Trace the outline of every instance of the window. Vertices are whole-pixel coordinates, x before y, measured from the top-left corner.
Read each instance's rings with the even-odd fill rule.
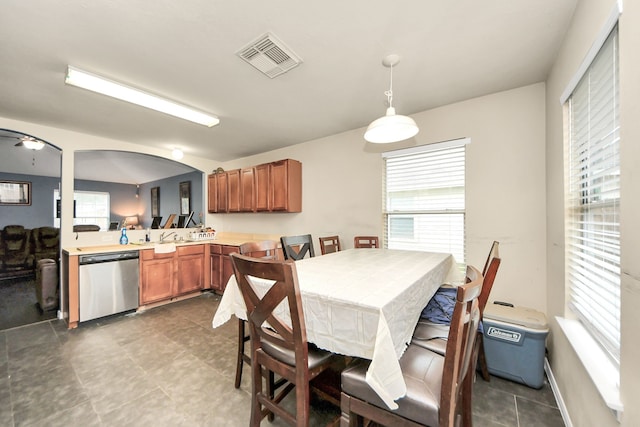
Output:
[[[108,230],[110,221],[110,193],[104,192],[74,191],[74,225],[81,224],[92,224],[99,225],[102,230]],[[60,195],[58,190],[54,190],[54,226],[60,227],[59,209],[58,207]]]
[[[385,163],[385,200],[384,207],[385,229],[385,246],[392,249],[405,249],[452,253],[459,263],[464,263],[465,257],[464,235],[465,227],[465,146],[469,139],[458,140],[384,153]]]
[[[619,119],[617,28],[614,28],[569,96],[565,106],[567,114],[566,186],[565,191],[566,220],[565,229],[566,280],[569,290],[569,307],[615,362],[619,364],[620,334],[620,240],[619,217],[620,190]]]

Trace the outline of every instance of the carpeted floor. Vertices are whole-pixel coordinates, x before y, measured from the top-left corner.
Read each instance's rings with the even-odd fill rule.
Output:
[[[55,319],[57,314],[57,310],[53,310],[45,312],[41,312],[38,305],[35,290],[35,279],[7,279],[0,281],[0,330],[4,330],[46,320]]]

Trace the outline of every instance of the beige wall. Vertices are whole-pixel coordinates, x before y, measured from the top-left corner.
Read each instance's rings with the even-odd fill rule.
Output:
[[[563,316],[565,312],[564,262],[563,183],[563,135],[562,112],[559,99],[570,79],[577,70],[609,15],[615,1],[580,1],[555,65],[547,80],[546,118],[547,122],[546,146],[547,240],[547,303],[552,330],[549,345],[551,349],[551,365],[574,426],[637,426],[640,421],[640,364],[640,336],[638,332],[640,297],[640,269],[637,260],[640,249],[640,233],[636,224],[640,211],[637,194],[639,180],[637,174],[640,161],[640,131],[638,101],[640,94],[639,78],[640,70],[640,34],[637,27],[640,22],[640,8],[637,2],[625,2],[619,26],[620,68],[621,178],[622,182],[621,225],[622,308],[621,347],[621,396],[624,407],[621,423],[617,422],[611,411],[605,405],[574,351],[555,321],[554,316]]]
[[[620,23],[620,81],[621,95],[620,99],[621,113],[621,164],[622,172],[621,181],[623,201],[621,205],[622,266],[621,319],[622,348],[621,355],[621,388],[622,400],[625,405],[622,425],[627,426],[640,425],[640,338],[640,264],[638,260],[640,252],[640,228],[637,223],[640,216],[640,199],[639,195],[640,183],[640,116],[640,33],[640,4],[636,1],[627,1]]]
[[[503,262],[492,294],[493,298],[546,311],[545,283],[540,279],[545,276],[544,111],[544,84],[538,84],[466,101],[413,115],[421,130],[416,139],[417,145],[466,137],[471,139],[467,154],[467,214],[466,218],[467,260],[481,268],[492,241],[499,240]],[[227,163],[225,169],[248,166],[290,157],[303,163],[303,212],[296,214],[235,214],[211,215],[211,224],[227,231],[240,230],[257,233],[289,234],[312,233],[318,250],[317,238],[322,235],[339,234],[345,247],[352,247],[353,235],[373,233],[382,236],[382,160],[379,152],[408,144],[372,145],[363,140],[364,128]]]

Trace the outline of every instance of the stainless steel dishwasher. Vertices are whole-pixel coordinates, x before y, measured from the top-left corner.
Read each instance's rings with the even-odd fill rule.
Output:
[[[119,252],[84,255],[79,256],[79,321],[81,322],[138,308],[139,269],[138,260],[139,256],[138,251]]]

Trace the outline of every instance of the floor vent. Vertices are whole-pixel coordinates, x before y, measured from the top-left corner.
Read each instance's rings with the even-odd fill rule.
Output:
[[[269,77],[273,78],[288,71],[302,63],[302,59],[295,54],[271,33],[267,33],[242,48],[236,54],[241,58]]]

